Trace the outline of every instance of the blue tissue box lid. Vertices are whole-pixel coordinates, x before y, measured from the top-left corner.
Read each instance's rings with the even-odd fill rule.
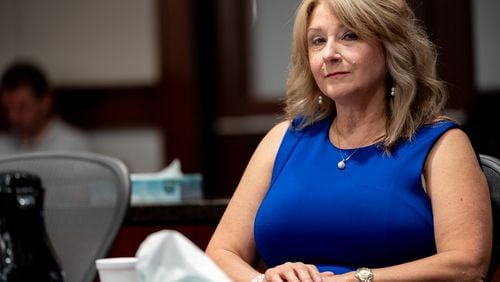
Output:
[[[150,179],[142,178],[135,179],[131,177],[132,191],[132,204],[149,203],[182,202],[180,201],[200,199],[203,199],[202,182],[202,174],[185,174],[183,177],[163,179],[154,178]]]

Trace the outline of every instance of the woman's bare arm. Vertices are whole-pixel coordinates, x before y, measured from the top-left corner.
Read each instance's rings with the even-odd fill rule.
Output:
[[[274,127],[263,139],[252,156],[236,190],[206,250],[207,254],[235,281],[249,281],[259,273],[253,269],[251,265],[256,255],[253,230],[255,215],[269,187],[276,155],[284,135],[289,125],[289,122],[282,122]]]

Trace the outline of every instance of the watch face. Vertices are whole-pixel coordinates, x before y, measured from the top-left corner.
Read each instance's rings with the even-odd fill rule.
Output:
[[[371,276],[371,271],[367,269],[364,269],[360,270],[359,274],[364,278],[367,278]]]
[[[364,281],[365,280],[373,278],[373,275],[370,269],[366,268],[361,268],[357,270],[356,275],[359,278]]]

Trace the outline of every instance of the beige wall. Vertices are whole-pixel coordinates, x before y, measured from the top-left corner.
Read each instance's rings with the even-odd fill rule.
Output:
[[[472,0],[474,13],[473,15],[474,21],[474,38],[475,44],[474,49],[476,78],[475,79],[478,90],[500,90],[500,24],[497,22],[500,15],[500,1],[496,0]]]
[[[25,57],[35,59],[43,66],[57,85],[71,86],[80,85],[108,85],[152,84],[158,79],[158,65],[155,0],[87,0],[83,1],[67,0],[0,0],[0,37],[3,41],[0,45],[0,69],[4,69],[11,60],[18,57]]]

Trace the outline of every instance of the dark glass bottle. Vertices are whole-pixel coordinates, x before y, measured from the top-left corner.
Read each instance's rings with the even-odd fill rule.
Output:
[[[11,282],[27,282],[31,281],[50,282],[63,282],[63,274],[55,256],[46,231],[43,214],[43,207],[44,191],[40,178],[27,172],[16,171],[0,173],[0,282],[6,281]]]

